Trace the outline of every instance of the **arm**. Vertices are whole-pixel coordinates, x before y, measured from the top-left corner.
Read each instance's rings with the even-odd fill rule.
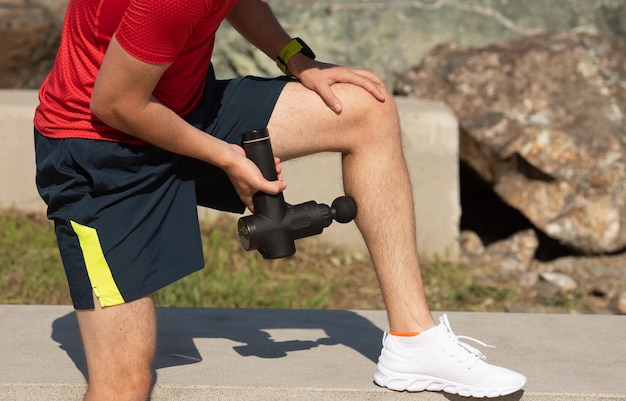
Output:
[[[296,54],[288,61],[288,70],[306,87],[316,92],[329,107],[337,113],[341,112],[342,106],[340,101],[331,90],[331,86],[336,83],[347,83],[359,86],[371,93],[375,98],[382,102],[385,98],[381,88],[385,85],[369,71],[340,67],[310,59],[302,54]],[[229,23],[245,38],[271,58],[275,59],[282,48],[288,43],[291,38],[284,30],[272,12],[266,0],[239,0],[227,18]]]
[[[278,193],[286,187],[281,181],[271,182],[265,180],[255,164],[246,158],[243,149],[210,136],[190,125],[175,113],[160,103],[152,95],[154,88],[168,66],[145,63],[128,54],[113,37],[107,51],[95,84],[91,100],[91,108],[94,114],[108,125],[166,150],[205,161],[221,168],[228,174],[243,202],[250,208],[252,207],[252,195],[257,192]]]

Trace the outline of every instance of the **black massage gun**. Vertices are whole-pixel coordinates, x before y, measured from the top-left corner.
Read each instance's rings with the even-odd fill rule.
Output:
[[[253,196],[254,214],[242,217],[238,222],[238,231],[240,240],[245,250],[258,250],[265,259],[275,259],[290,256],[296,252],[294,240],[319,234],[335,220],[341,223],[347,223],[355,218],[357,210],[356,203],[351,197],[343,196],[334,200],[331,206],[310,201],[297,205],[291,205],[285,202],[282,192],[274,196],[260,191]],[[273,154],[267,129],[257,129],[243,134],[243,147],[247,157],[255,163],[267,180],[274,181],[278,179]]]

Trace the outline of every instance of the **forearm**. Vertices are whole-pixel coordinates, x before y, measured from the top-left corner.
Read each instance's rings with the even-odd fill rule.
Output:
[[[170,109],[153,99],[142,107],[133,108],[130,104],[114,103],[109,103],[107,109],[98,116],[108,125],[160,148],[179,154],[208,162],[222,168],[227,168],[232,161],[232,149],[227,143],[204,133],[189,124]]]
[[[262,51],[272,59],[275,59],[282,48],[288,43],[291,38],[279,23],[266,0],[239,0],[227,18],[228,22],[245,38],[256,47]]]
[[[154,145],[172,152],[202,160],[223,168],[231,161],[227,159],[233,152],[226,143],[208,135],[190,125],[170,109],[165,106],[152,96],[156,84],[168,65],[153,65],[139,61],[125,52],[114,38],[110,45],[95,83],[90,105],[93,113],[107,125]]]

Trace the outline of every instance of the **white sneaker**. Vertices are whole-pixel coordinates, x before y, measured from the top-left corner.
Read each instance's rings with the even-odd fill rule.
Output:
[[[380,386],[399,391],[442,391],[463,396],[480,397],[497,397],[513,393],[521,389],[526,384],[526,377],[516,372],[497,366],[491,365],[485,362],[486,357],[479,351],[459,340],[464,339],[475,341],[484,346],[489,346],[470,337],[454,335],[446,314],[439,319],[440,324],[414,337],[395,336],[385,333],[383,337],[383,346],[374,377],[374,382]]]

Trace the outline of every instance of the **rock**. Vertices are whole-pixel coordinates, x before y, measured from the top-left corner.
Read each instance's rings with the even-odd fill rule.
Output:
[[[445,101],[458,116],[461,129],[461,158],[481,176],[506,203],[519,210],[538,228],[549,236],[574,249],[590,254],[616,251],[626,246],[626,148],[624,140],[626,133],[626,50],[617,42],[608,38],[584,33],[545,33],[479,49],[447,44],[439,46],[426,56],[421,64],[402,75],[395,85],[395,94]]]
[[[564,293],[572,291],[576,289],[578,285],[574,279],[565,274],[557,272],[548,272],[540,274],[540,278],[555,287],[559,292]]]
[[[61,20],[52,13],[53,5],[40,3],[36,1],[20,0],[7,0],[0,3],[0,88],[29,88],[38,86],[49,70],[55,57],[60,35],[60,28]]]
[[[475,232],[467,230],[463,230],[460,235],[460,244],[461,262],[466,262],[477,257],[485,252],[485,248],[479,236]]]
[[[624,292],[617,293],[613,300],[611,304],[611,308],[614,314],[626,315],[626,291]]]
[[[529,280],[525,276],[533,262],[534,255],[538,245],[538,241],[534,230],[530,229],[519,232],[508,238],[491,244],[482,252],[473,257],[469,256],[469,261],[473,268],[481,271],[476,275],[483,281],[512,281],[519,282]]]

